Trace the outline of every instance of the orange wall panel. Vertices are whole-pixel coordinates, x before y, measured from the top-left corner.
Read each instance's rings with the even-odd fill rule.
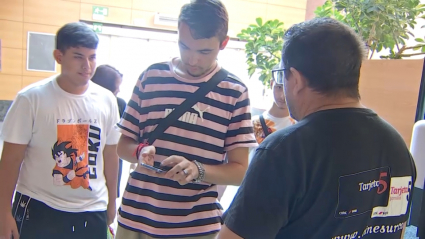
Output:
[[[3,87],[0,87],[0,95],[2,100],[13,100],[16,96],[17,93],[21,90],[22,86],[22,76],[10,75],[4,74],[0,74],[0,85]]]
[[[327,1],[325,0],[308,0],[306,7],[305,18],[305,20],[309,20],[314,18],[315,17],[315,13],[314,12],[317,8],[318,7],[322,5]]]
[[[133,0],[132,9],[137,10],[141,10],[151,12],[159,12],[165,14],[169,14],[177,16],[179,13],[181,8],[184,4],[190,2],[187,0],[171,0],[173,1],[167,0]]]
[[[27,86],[42,80],[46,78],[47,77],[37,76],[23,76],[22,81],[22,88],[25,88]]]
[[[23,9],[24,0],[0,0],[0,19],[3,20],[19,21],[22,22],[24,14]]]
[[[2,46],[2,68],[0,73],[3,74],[12,75],[16,75],[21,76],[22,74],[22,58],[23,58],[21,49],[9,48],[3,48]]]
[[[5,20],[0,20],[0,38],[2,42],[2,47],[11,48],[21,48],[21,46],[20,42],[22,42],[23,36],[22,34],[23,24],[22,22],[18,22]]]
[[[134,0],[81,0],[82,3],[86,3],[98,6],[107,6],[124,8],[131,9],[132,7],[132,1]]]
[[[108,16],[105,16],[103,20],[100,22],[105,22],[121,24],[126,25],[131,25],[131,9],[112,7],[108,7],[109,13],[108,11]],[[93,21],[97,21],[98,20],[93,20],[92,12],[93,6],[95,6],[96,5],[82,3],[81,5],[80,14],[80,19],[85,20]]]
[[[256,22],[255,18],[260,17],[264,19],[268,18],[267,17],[267,4],[265,3],[252,2],[241,0],[233,0],[229,1],[226,1],[226,7],[228,11],[229,17],[229,21],[232,23],[245,23],[247,28],[251,24],[257,23]],[[243,11],[241,9],[243,5]]]
[[[362,103],[367,107],[372,109],[396,128],[403,138],[409,147],[415,118],[418,98],[421,79],[424,60],[366,60],[362,66],[360,82],[360,92],[362,99]]]
[[[294,24],[299,23],[301,19],[305,17],[305,9],[295,8],[288,8],[283,6],[279,6],[267,5],[266,21],[267,20],[272,20],[277,19],[283,22],[286,29],[290,27]]]
[[[154,17],[157,12],[177,17],[182,6],[191,0],[0,0],[0,38],[2,42],[2,77],[2,81],[7,81],[12,76],[19,77],[21,84],[2,84],[3,92],[10,92],[6,94],[0,94],[0,100],[12,98],[7,95],[16,92],[16,87],[23,87],[38,79],[43,79],[59,72],[61,67],[57,64],[57,72],[39,72],[26,70],[28,32],[50,33],[55,34],[60,27],[67,23],[83,20],[147,27],[152,28],[176,30],[175,26],[163,26],[154,24]],[[257,17],[261,17],[265,20],[272,19],[278,19],[285,22],[286,28],[294,23],[303,21],[306,2],[312,0],[222,0],[228,10],[230,19],[229,26],[229,36],[234,37],[243,29],[254,23]],[[99,6],[108,7],[109,11],[103,21],[93,19],[92,12],[93,6]],[[7,90],[8,86],[12,89]]]
[[[69,22],[79,21],[80,3],[76,2],[67,1],[61,0],[25,0],[24,5],[24,22],[35,23],[39,24],[61,26]]]

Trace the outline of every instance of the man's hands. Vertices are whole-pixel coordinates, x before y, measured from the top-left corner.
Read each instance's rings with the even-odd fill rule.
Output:
[[[198,168],[195,163],[192,162],[183,157],[174,155],[165,159],[161,164],[164,166],[172,167],[172,169],[168,171],[165,175],[165,179],[166,178],[176,181],[181,185],[184,185],[190,183],[193,179],[197,179],[199,175],[199,171]]]
[[[165,159],[161,164],[163,166],[172,167],[172,169],[165,173],[164,177],[178,182],[179,184],[184,185],[190,183],[194,179],[198,178],[199,174],[198,167],[192,162],[183,157],[174,155]],[[154,158],[156,151],[154,146],[149,145],[142,148],[139,154],[139,160],[138,158],[139,163],[143,163],[152,166],[154,165]]]
[[[13,235],[13,239],[19,239],[19,235],[16,223],[11,213],[11,210],[2,210],[1,208],[0,213],[0,239],[10,239]]]
[[[155,147],[150,145],[149,145],[142,148],[139,154],[139,159],[138,157],[139,164],[142,163],[152,166],[154,165],[154,158],[156,151]]]
[[[107,223],[108,227],[110,225],[114,222],[116,215],[117,212],[116,207],[116,201],[114,200],[110,200],[107,207]]]

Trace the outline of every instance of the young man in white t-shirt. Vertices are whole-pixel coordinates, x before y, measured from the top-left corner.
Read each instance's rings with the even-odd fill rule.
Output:
[[[270,134],[276,131],[287,127],[295,124],[295,120],[290,117],[286,102],[282,84],[277,84],[272,79],[271,83],[271,87],[273,91],[273,96],[274,102],[270,109],[257,116],[254,116],[252,120],[253,122],[254,132],[256,139],[259,144]],[[252,158],[252,155],[255,151],[256,147],[254,148],[250,148],[250,158]]]
[[[99,39],[94,31],[83,23],[71,23],[65,25],[57,32],[54,56],[61,69],[61,73],[26,88],[19,92],[7,114],[2,127],[1,136],[4,141],[4,146],[0,164],[0,238],[29,239],[37,238],[50,239],[83,239],[106,238],[108,224],[113,222],[116,212],[115,200],[117,191],[118,159],[116,148],[120,135],[113,127],[120,120],[116,100],[112,93],[90,81],[96,67],[96,50]],[[11,202],[16,185],[16,192],[13,206]]]

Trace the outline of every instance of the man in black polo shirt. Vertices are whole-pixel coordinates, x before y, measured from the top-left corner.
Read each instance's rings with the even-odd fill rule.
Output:
[[[266,138],[257,150],[242,185],[225,215],[225,225],[217,238],[222,239],[250,238],[257,239],[279,238],[286,239],[352,239],[356,238],[391,239],[400,239],[407,219],[411,198],[411,190],[416,177],[416,171],[412,158],[404,141],[394,128],[375,113],[361,104],[358,87],[361,65],[366,53],[364,44],[352,29],[333,19],[321,18],[294,25],[287,31],[282,52],[281,69],[273,71],[274,80],[279,84],[283,82],[286,99],[291,115],[298,123],[275,133]]]

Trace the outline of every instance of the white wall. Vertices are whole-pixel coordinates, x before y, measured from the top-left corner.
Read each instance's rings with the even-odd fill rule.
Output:
[[[109,64],[115,67],[124,74],[124,77],[119,96],[128,101],[135,83],[139,75],[151,64],[168,60],[173,57],[179,56],[177,41],[177,34],[171,33],[163,33],[133,29],[128,29],[113,27],[102,27],[102,34],[99,34],[100,40],[97,56],[97,65]],[[262,84],[258,79],[259,75],[255,74],[249,79],[244,49],[245,42],[236,41],[229,41],[228,47],[219,53],[218,58],[219,64],[240,78],[248,87],[252,107],[262,109],[268,108],[271,104],[271,98],[267,96],[264,98],[262,94],[263,90]]]

